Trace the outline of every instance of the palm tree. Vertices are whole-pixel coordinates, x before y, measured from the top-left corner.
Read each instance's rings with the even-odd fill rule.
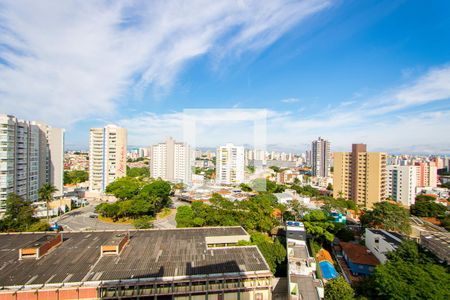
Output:
[[[49,222],[49,204],[53,198],[52,195],[55,192],[59,190],[54,186],[50,184],[47,183],[42,185],[38,192],[39,193],[39,197],[41,201],[45,201],[46,203],[47,222]]]

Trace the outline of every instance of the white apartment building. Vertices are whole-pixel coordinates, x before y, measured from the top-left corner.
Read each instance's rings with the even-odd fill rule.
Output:
[[[410,206],[415,203],[416,189],[417,168],[414,166],[386,165],[387,173],[386,190],[387,190],[386,194],[396,201],[400,203],[405,206]]]
[[[230,143],[229,143],[224,146],[220,146],[217,150],[216,163],[216,184],[236,185],[244,182],[245,159],[244,156],[244,147],[240,146],[236,146]]]
[[[365,233],[365,245],[375,256],[380,262],[384,264],[388,260],[386,256],[387,253],[396,250],[403,240],[403,237],[397,233],[393,232],[389,232],[384,230],[370,229],[366,228]]]
[[[190,184],[192,180],[192,169],[194,153],[190,147],[190,146],[184,143],[176,142],[173,138],[169,137],[164,143],[160,143],[152,146],[150,152],[150,173],[153,178],[161,178],[161,179],[173,182],[181,182],[186,184]]]
[[[103,128],[90,128],[90,145],[89,158],[89,192],[103,192],[108,184],[119,178],[126,176],[127,133],[127,130],[113,125],[108,125]]]
[[[53,128],[45,124],[28,121],[20,120],[13,116],[9,115],[0,114],[0,210],[5,209],[5,202],[6,198],[9,193],[14,193],[30,201],[38,201],[38,190],[45,183],[49,183],[55,186],[58,190],[54,196],[61,196],[63,192],[63,164],[64,142],[64,130],[59,128]]]
[[[54,128],[42,123],[36,123],[40,129],[40,152],[44,152],[47,154],[40,157],[40,164],[45,166],[45,168],[41,168],[40,173],[40,187],[43,183],[48,182],[55,186],[57,190],[54,194],[55,197],[63,196],[64,192],[64,129],[58,128]]]
[[[311,156],[312,172],[313,177],[328,177],[329,172],[330,168],[330,142],[320,137],[312,142]]]

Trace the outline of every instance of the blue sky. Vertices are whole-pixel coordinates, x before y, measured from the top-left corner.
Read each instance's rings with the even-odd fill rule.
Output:
[[[52,125],[66,128],[66,143],[68,148],[84,148],[88,143],[88,128],[113,123],[129,128],[129,145],[146,146],[171,136],[182,139],[183,113],[184,109],[237,109],[234,114],[252,116],[252,109],[267,109],[267,142],[270,148],[300,152],[318,135],[331,140],[333,150],[348,150],[353,142],[365,142],[371,150],[399,152],[450,153],[450,1],[331,1],[326,0],[294,1],[275,1],[133,1],[1,1],[0,9],[0,112],[15,115],[20,118],[44,121]],[[199,145],[212,147],[229,141],[245,145],[253,135],[252,122],[233,121],[233,115],[216,111],[218,121],[198,125],[197,140]]]

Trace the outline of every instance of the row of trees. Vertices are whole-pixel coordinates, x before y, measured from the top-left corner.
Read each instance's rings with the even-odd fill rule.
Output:
[[[87,171],[81,170],[73,170],[71,171],[64,171],[64,184],[76,184],[84,182],[89,180],[89,174]]]
[[[387,254],[389,260],[384,264],[378,265],[375,269],[374,273],[360,282],[355,284],[354,289],[347,283],[342,276],[328,282],[325,286],[325,299],[336,300],[349,299],[450,299],[450,275],[447,268],[440,265],[427,253],[422,250],[414,241],[406,240],[394,251]]]
[[[184,206],[178,207],[176,217],[177,227],[227,226],[242,226],[251,234],[251,242],[240,242],[241,245],[257,245],[273,272],[286,260],[286,251],[283,245],[278,238],[272,239],[270,235],[271,230],[281,224],[281,216],[286,208],[282,205],[278,204],[276,197],[269,193],[261,193],[246,200],[236,202],[228,200],[217,194],[213,194],[208,204],[201,202],[193,202],[191,206]]]
[[[117,179],[106,187],[106,192],[115,196],[119,200],[113,203],[102,203],[96,207],[96,211],[103,216],[111,218],[116,221],[122,218],[135,219],[147,216],[154,217],[162,208],[170,206],[170,201],[171,185],[167,182],[159,179],[153,180],[147,177],[133,177],[127,176]]]
[[[31,202],[26,200],[22,197],[16,194],[12,193],[7,196],[6,203],[6,208],[4,218],[0,220],[0,231],[3,232],[35,231],[44,231],[49,230],[50,227],[48,222],[42,221],[34,217],[34,209],[32,206]]]
[[[262,232],[269,232],[275,227],[281,225],[280,218],[275,216],[274,212],[283,212],[286,208],[282,205],[278,204],[276,197],[271,194],[263,193],[242,201],[231,201],[224,198],[218,194],[213,194],[210,200],[210,204],[206,204],[201,202],[193,202],[191,206],[182,206],[177,209],[176,221],[178,227],[224,226],[238,226],[242,225],[246,230],[254,230]]]
[[[450,299],[450,275],[446,268],[436,263],[434,259],[427,253],[422,251],[415,241],[406,241],[401,244],[397,250],[387,254],[389,261],[384,264],[377,266],[372,276],[368,278],[360,284],[356,286],[357,293],[371,299]]]

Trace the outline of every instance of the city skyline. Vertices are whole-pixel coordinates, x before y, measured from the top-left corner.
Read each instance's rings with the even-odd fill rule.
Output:
[[[89,128],[114,123],[129,130],[129,145],[148,146],[172,136],[179,141],[183,110],[190,108],[267,108],[267,134],[269,143],[286,150],[302,149],[319,135],[330,140],[335,151],[345,150],[352,143],[366,142],[373,150],[394,153],[450,153],[450,144],[442,133],[449,132],[450,100],[450,40],[441,37],[450,35],[450,22],[445,13],[450,7],[447,1],[436,1],[433,6],[417,1],[408,2],[396,1],[338,1],[316,0],[292,2],[274,1],[261,6],[256,0],[236,4],[227,1],[213,4],[194,1],[188,5],[136,2],[132,4],[101,2],[81,4],[69,1],[46,5],[30,2],[26,5],[14,1],[2,3],[0,21],[4,30],[0,36],[0,43],[6,46],[0,50],[0,85],[2,113],[11,114],[23,119],[37,119],[57,127],[66,128],[67,149],[87,148]],[[244,132],[231,130],[242,125],[222,123],[214,126],[213,134],[201,146],[210,147],[229,142],[241,145],[247,138]],[[236,140],[219,139],[230,132],[234,133]],[[179,21],[168,24],[165,20],[175,18]]]

